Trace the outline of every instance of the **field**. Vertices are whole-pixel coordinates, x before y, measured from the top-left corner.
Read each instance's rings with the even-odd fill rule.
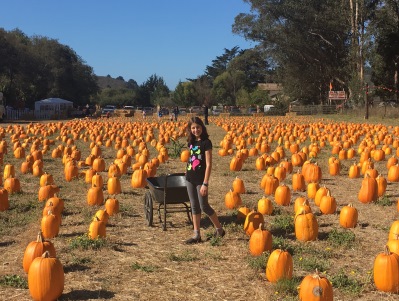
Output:
[[[334,289],[334,300],[398,300],[398,295],[377,291],[373,279],[373,265],[375,257],[384,250],[391,224],[399,217],[396,204],[399,197],[397,182],[388,182],[385,194],[376,201],[365,205],[357,199],[363,177],[352,179],[348,177],[349,167],[360,160],[359,145],[367,136],[379,150],[385,141],[376,139],[381,132],[385,137],[392,136],[394,141],[399,139],[395,120],[371,120],[367,123],[362,119],[351,116],[344,121],[338,117],[331,119],[311,117],[232,117],[228,118],[212,117],[207,128],[213,143],[213,168],[209,186],[210,202],[218,214],[227,234],[223,239],[211,239],[196,245],[185,245],[183,241],[193,234],[185,213],[175,213],[167,215],[167,230],[163,231],[155,209],[153,227],[148,227],[143,205],[146,188],[131,188],[132,166],[120,177],[122,192],[114,197],[120,202],[120,212],[110,217],[106,227],[106,239],[91,240],[87,238],[90,223],[96,212],[105,206],[88,206],[87,193],[90,186],[82,176],[69,182],[65,180],[62,158],[52,158],[52,151],[60,145],[75,145],[84,161],[91,153],[90,143],[100,135],[113,141],[110,146],[101,145],[102,156],[106,164],[106,170],[100,173],[104,180],[104,194],[107,199],[108,168],[117,157],[116,140],[124,135],[137,154],[140,140],[153,131],[153,140],[160,142],[162,133],[176,134],[176,141],[166,143],[169,159],[158,167],[156,176],[185,171],[185,163],[181,162],[179,154],[186,144],[185,137],[178,137],[183,132],[186,120],[183,116],[176,124],[166,121],[160,127],[155,119],[133,121],[129,118],[93,119],[43,123],[2,124],[4,140],[8,144],[3,156],[2,172],[6,164],[14,164],[16,176],[20,181],[22,192],[9,195],[10,208],[0,213],[0,300],[31,300],[27,283],[27,275],[21,266],[27,244],[35,240],[40,227],[44,202],[38,202],[39,178],[31,173],[22,174],[20,167],[25,158],[15,159],[13,146],[18,139],[28,155],[36,139],[41,150],[45,137],[53,142],[43,156],[43,170],[53,176],[54,182],[60,189],[58,195],[65,203],[59,234],[52,241],[65,272],[65,285],[61,300],[298,300],[297,288],[304,276],[318,270],[332,282]],[[322,171],[320,184],[329,188],[337,203],[336,214],[322,214],[311,198],[310,205],[317,218],[319,229],[317,241],[299,242],[294,234],[294,200],[300,196],[307,196],[307,191],[291,192],[290,206],[277,205],[273,195],[268,196],[274,204],[273,214],[265,216],[265,227],[273,234],[273,249],[284,248],[292,254],[294,266],[293,278],[273,284],[265,279],[265,268],[269,253],[256,257],[250,255],[248,245],[249,237],[244,233],[242,221],[237,222],[237,209],[227,209],[224,200],[236,176],[244,181],[246,192],[240,195],[243,205],[253,209],[265,194],[259,183],[267,170],[258,171],[255,167],[255,161],[260,154],[246,158],[240,171],[229,170],[230,162],[237,150],[233,143],[233,155],[218,156],[222,141],[227,134],[245,139],[259,137],[259,128],[263,126],[272,135],[269,144],[271,154],[285,139],[285,131],[294,129],[308,133],[310,127],[339,138],[357,135],[357,141],[351,146],[355,151],[355,158],[341,161],[340,175],[329,175],[328,160],[332,155],[333,143],[327,141],[315,158]],[[351,202],[359,211],[359,221],[355,229],[345,229],[339,226],[339,213],[342,207]],[[396,148],[388,144],[393,153],[381,161],[373,160],[374,167],[382,176],[387,177],[387,159],[396,154]],[[205,215],[201,222],[201,233],[204,240],[214,229]],[[311,146],[311,135],[304,134],[303,139],[295,138],[301,148]],[[158,157],[158,151],[150,141],[146,143],[151,158]],[[292,176],[300,167],[295,167],[282,183],[292,188]],[[286,159],[291,160],[291,151],[284,148]],[[79,172],[86,171],[89,167],[80,165]]]

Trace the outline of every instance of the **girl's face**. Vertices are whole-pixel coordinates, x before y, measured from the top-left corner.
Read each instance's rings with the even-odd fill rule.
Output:
[[[200,125],[196,123],[192,123],[191,126],[191,133],[198,139],[200,139],[200,137],[202,133],[202,129],[201,125]]]

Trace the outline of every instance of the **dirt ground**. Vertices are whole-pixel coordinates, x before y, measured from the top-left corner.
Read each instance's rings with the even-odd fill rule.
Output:
[[[59,300],[248,300],[294,300],[265,279],[264,270],[251,268],[247,237],[242,229],[242,225],[236,222],[236,211],[225,209],[224,197],[231,187],[236,175],[245,182],[246,193],[241,195],[243,204],[253,208],[264,194],[259,184],[265,172],[255,170],[255,157],[249,157],[245,162],[241,171],[235,172],[229,170],[231,156],[221,157],[217,154],[219,143],[227,132],[215,124],[224,120],[212,119],[208,129],[214,146],[213,157],[213,168],[209,186],[210,200],[227,232],[220,245],[213,246],[208,240],[196,245],[185,245],[183,241],[192,235],[192,227],[188,222],[186,212],[167,214],[167,231],[163,230],[154,207],[154,224],[150,228],[144,213],[144,196],[148,189],[133,189],[130,184],[132,171],[121,177],[123,193],[116,197],[121,205],[121,212],[115,216],[111,216],[107,228],[106,245],[98,250],[71,249],[71,243],[78,237],[87,233],[91,218],[100,207],[88,207],[86,199],[88,185],[82,179],[66,182],[63,176],[61,159],[52,159],[49,151],[44,157],[44,170],[54,176],[55,182],[60,188],[59,196],[66,202],[59,235],[52,240],[65,271],[65,288]],[[316,160],[322,168],[323,176],[321,183],[328,187],[338,203],[338,213],[331,215],[322,215],[311,200],[311,206],[317,217],[320,228],[317,241],[306,243],[306,247],[324,250],[332,249],[326,238],[331,230],[339,227],[339,209],[352,202],[359,211],[359,224],[353,231],[357,239],[351,248],[334,247],[330,258],[320,257],[320,261],[328,261],[327,278],[341,271],[362,283],[362,292],[356,296],[334,288],[334,300],[399,300],[399,296],[378,292],[372,283],[372,272],[374,259],[383,249],[387,241],[389,228],[392,222],[399,219],[395,201],[399,198],[398,183],[388,183],[386,195],[392,202],[391,206],[360,203],[357,198],[362,179],[348,179],[347,172],[353,160],[342,161],[341,176],[328,175],[327,161],[331,154],[331,146],[327,145]],[[0,277],[7,275],[17,275],[28,279],[22,268],[23,253],[28,243],[34,240],[40,227],[42,204],[37,201],[39,179],[31,174],[22,175],[19,169],[22,159],[14,159],[9,132],[4,139],[8,142],[8,154],[4,156],[4,164],[15,164],[17,176],[21,182],[23,193],[10,195],[10,210],[0,213]],[[0,285],[0,300],[31,300],[29,290]],[[185,164],[178,158],[170,158],[165,164],[161,164],[156,175],[184,172]],[[103,156],[109,166],[115,157],[116,149],[102,146]],[[208,219],[204,216],[201,222],[203,239],[214,230]],[[84,159],[90,153],[89,144],[79,140],[75,142]],[[292,192],[291,205],[285,209],[273,204],[280,210],[293,212],[293,201],[299,196],[305,196],[307,192]],[[233,119],[243,124],[247,122],[262,123],[263,119],[242,117]],[[376,169],[386,177],[387,172],[385,160],[375,164]],[[297,266],[294,257],[294,276],[302,277],[309,273]],[[270,228],[278,214],[265,216],[266,226]],[[284,238],[298,244],[293,233],[287,233]],[[291,186],[291,173],[284,182]],[[156,150],[149,146],[151,156],[156,155]],[[307,140],[301,146],[309,145],[311,141]],[[103,177],[106,184],[107,173],[103,172]],[[278,145],[273,141],[271,149]],[[62,142],[56,140],[54,147]]]

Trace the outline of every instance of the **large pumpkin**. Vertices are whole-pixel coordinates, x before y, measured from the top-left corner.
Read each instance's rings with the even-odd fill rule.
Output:
[[[7,190],[4,188],[0,188],[0,211],[5,211],[9,209],[9,203],[8,190]]]
[[[146,181],[147,175],[146,171],[145,170],[140,168],[140,169],[135,170],[132,175],[131,184],[132,187],[135,188],[142,188],[146,187],[147,183]]]
[[[291,193],[289,187],[284,184],[282,184],[277,187],[275,191],[275,202],[280,205],[285,206],[289,206],[291,199]]]
[[[251,236],[254,231],[259,228],[259,225],[264,223],[264,218],[262,214],[254,210],[247,214],[244,224],[244,228],[243,226],[245,233],[249,236]]]
[[[111,195],[120,194],[121,192],[121,184],[119,178],[115,176],[113,176],[109,178],[107,182],[107,189],[109,194]]]
[[[50,256],[52,257],[56,257],[56,251],[52,242],[44,240],[44,239],[41,232],[39,232],[36,241],[33,241],[29,243],[25,250],[23,260],[23,268],[26,273],[28,273],[29,269],[30,266],[32,262],[36,257],[41,257],[44,252],[48,251]]]
[[[373,270],[374,282],[377,289],[381,291],[395,293],[399,293],[399,255],[394,253],[390,252],[389,248],[386,246],[383,252],[377,255],[374,262]]]
[[[227,209],[233,209],[237,208],[242,204],[242,200],[241,199],[240,194],[232,190],[231,190],[225,194],[225,205]]]
[[[92,206],[97,205],[102,205],[104,202],[104,197],[102,189],[102,187],[93,186],[95,187],[90,187],[87,194],[87,201],[88,205]]]
[[[50,239],[55,237],[58,235],[61,222],[60,219],[60,215],[59,217],[56,213],[55,215],[51,210],[49,210],[46,215],[43,216],[41,222],[41,228],[42,234],[45,239]]]
[[[274,283],[282,279],[291,279],[293,274],[293,262],[291,254],[287,251],[284,251],[280,249],[275,249],[270,255],[267,262],[266,269],[266,277],[270,282]]]
[[[57,300],[62,294],[64,287],[64,272],[63,267],[61,263],[58,259],[54,257],[50,257],[50,253],[46,250],[41,257],[38,257],[33,260],[29,268],[28,275],[28,285],[30,294],[34,300],[39,300],[46,301]]]
[[[319,274],[317,270],[314,274],[305,276],[301,283],[299,287],[299,300],[304,301],[333,301],[333,290],[332,285],[329,280],[325,277]]]
[[[106,223],[98,218],[99,217],[95,216],[89,227],[89,232],[88,234],[89,238],[93,239],[104,238],[106,237]]]
[[[295,235],[297,239],[304,242],[309,241],[316,240],[318,235],[318,229],[319,227],[316,218],[313,213],[306,213],[302,209],[302,211],[296,214],[294,222],[295,226]]]
[[[362,181],[361,187],[358,196],[359,201],[363,203],[369,203],[377,200],[378,198],[378,185],[376,179],[366,175]]]

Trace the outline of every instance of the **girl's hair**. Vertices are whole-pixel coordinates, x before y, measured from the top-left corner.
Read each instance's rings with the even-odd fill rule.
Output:
[[[193,123],[200,125],[202,127],[202,131],[201,136],[200,135],[201,140],[205,140],[209,138],[209,135],[205,126],[203,122],[199,117],[195,116],[196,117],[191,117],[189,121],[186,129],[188,138],[187,139],[188,143],[192,143],[194,142],[196,138],[195,135],[193,135],[191,131],[191,127]]]

